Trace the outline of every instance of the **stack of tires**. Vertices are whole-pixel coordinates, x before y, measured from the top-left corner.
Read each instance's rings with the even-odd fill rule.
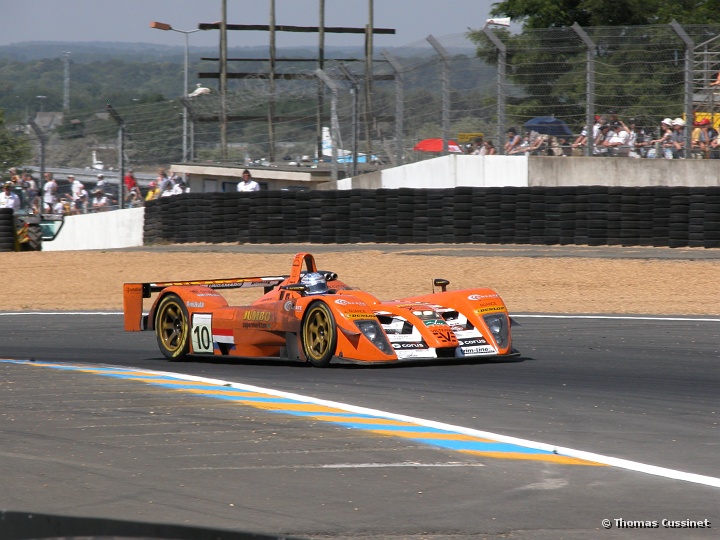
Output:
[[[13,210],[8,208],[0,208],[0,252],[13,251],[15,242],[15,232]]]

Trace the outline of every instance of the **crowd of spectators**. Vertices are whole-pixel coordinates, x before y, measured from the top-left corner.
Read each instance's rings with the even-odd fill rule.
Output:
[[[72,174],[68,174],[63,180],[51,172],[44,173],[42,182],[36,179],[31,172],[20,172],[14,167],[7,170],[9,177],[6,181],[0,180],[0,207],[13,208],[18,211],[25,208],[31,213],[38,213],[61,215],[77,215],[110,210],[119,208],[118,186],[107,181],[103,173],[97,174],[97,181],[86,186]],[[142,206],[147,200],[190,192],[189,188],[180,177],[170,171],[166,173],[164,169],[160,169],[157,180],[151,182],[146,190],[139,185],[132,169],[128,169],[123,179],[124,193],[124,207],[129,208]]]
[[[507,140],[504,146],[505,155],[583,156],[589,143],[588,137],[592,137],[592,156],[603,157],[685,159],[688,155],[696,159],[720,159],[720,141],[717,131],[708,117],[697,118],[690,129],[686,129],[686,121],[682,118],[664,118],[659,124],[658,128],[640,126],[636,118],[620,119],[616,111],[611,111],[606,115],[597,115],[590,130],[586,125],[571,143],[567,137],[556,137],[528,130],[523,137],[514,126],[507,130]]]

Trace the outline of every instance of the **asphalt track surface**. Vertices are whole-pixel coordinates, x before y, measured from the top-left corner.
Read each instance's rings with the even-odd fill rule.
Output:
[[[2,358],[33,359],[34,363],[0,363],[0,470],[2,474],[0,509],[213,527],[310,538],[518,538],[539,540],[565,538],[717,538],[720,527],[720,487],[625,468],[484,457],[292,416],[123,379],[42,367],[42,362],[92,367],[101,365],[170,372],[251,385],[585,451],[717,480],[720,475],[720,320],[663,320],[620,318],[554,318],[519,316],[513,337],[524,357],[514,362],[477,362],[364,368],[351,366],[317,369],[282,362],[164,361],[150,332],[124,334],[119,314],[1,314]],[[664,528],[662,520],[709,520],[711,529]],[[659,522],[658,529],[618,528],[617,520]],[[612,529],[603,529],[602,519],[611,519]]]

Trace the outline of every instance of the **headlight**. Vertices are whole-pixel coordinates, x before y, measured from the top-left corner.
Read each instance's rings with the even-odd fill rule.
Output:
[[[492,334],[499,348],[503,348],[507,347],[509,339],[509,328],[507,316],[505,313],[494,313],[492,314],[488,314],[483,316],[485,323]]]
[[[376,347],[384,353],[390,355],[394,354],[393,350],[386,338],[384,333],[378,322],[375,320],[365,319],[367,320],[355,320],[354,323],[366,338],[372,342]]]

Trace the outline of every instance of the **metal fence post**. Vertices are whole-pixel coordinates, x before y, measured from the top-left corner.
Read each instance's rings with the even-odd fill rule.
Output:
[[[339,139],[339,125],[337,111],[338,88],[334,81],[322,70],[316,69],[315,73],[328,87],[331,92],[331,118],[330,135],[331,143],[332,177],[334,181],[338,181],[338,156],[337,151]],[[322,153],[318,158],[322,160]]]
[[[119,148],[118,155],[119,180],[118,195],[118,205],[119,209],[124,209],[124,159],[125,125],[125,121],[109,103],[106,108],[109,113],[119,126],[118,137],[118,144]]]
[[[677,21],[673,20],[670,25],[673,30],[683,41],[685,45],[685,56],[684,77],[685,82],[684,95],[684,105],[686,122],[685,123],[684,132],[685,142],[684,157],[688,158],[692,158],[692,147],[691,135],[694,118],[693,109],[693,62],[694,42]]]
[[[442,128],[443,150],[443,155],[448,155],[448,147],[450,112],[450,95],[449,86],[448,63],[449,55],[443,46],[430,34],[426,39],[432,46],[441,58],[442,64]]]
[[[486,25],[482,31],[495,46],[498,52],[497,73],[497,150],[499,154],[504,154],[504,145],[502,141],[505,141],[506,106],[505,96],[503,90],[506,79],[507,48],[497,35],[493,33],[490,27]]]
[[[572,28],[580,38],[587,49],[586,58],[586,116],[587,142],[584,151],[586,156],[593,155],[595,145],[593,128],[594,124],[595,92],[595,55],[597,46],[593,41],[578,23],[573,23]]]
[[[395,121],[396,157],[396,166],[401,166],[404,162],[404,149],[403,135],[404,125],[403,126],[404,107],[403,66],[390,54],[386,51],[383,51],[383,55],[394,71],[395,75],[396,108]]]

